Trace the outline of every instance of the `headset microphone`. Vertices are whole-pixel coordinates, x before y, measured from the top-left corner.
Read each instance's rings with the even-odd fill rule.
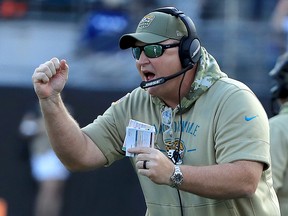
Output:
[[[166,77],[162,77],[148,81],[143,81],[140,83],[140,87],[144,89],[151,87],[152,87],[165,83],[167,81],[177,77],[184,73],[193,68],[194,64],[191,64],[189,65],[183,69],[176,73]]]

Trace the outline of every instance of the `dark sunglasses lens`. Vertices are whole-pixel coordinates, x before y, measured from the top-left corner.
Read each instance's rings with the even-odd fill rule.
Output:
[[[163,46],[157,45],[146,45],[145,47],[144,45],[144,49],[145,55],[149,58],[156,58],[162,55],[163,54],[162,47]]]
[[[141,50],[139,47],[133,47],[132,50],[133,57],[138,60],[140,58]]]
[[[145,55],[149,58],[155,58],[159,57],[163,54],[163,50],[161,45],[147,45],[143,47],[133,47],[132,50],[133,57],[138,60],[139,60],[142,50],[144,50]]]

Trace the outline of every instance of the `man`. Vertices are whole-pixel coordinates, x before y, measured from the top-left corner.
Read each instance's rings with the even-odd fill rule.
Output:
[[[280,112],[269,120],[270,128],[271,157],[272,161],[273,181],[274,187],[278,197],[280,206],[280,210],[282,215],[288,215],[288,132],[287,134],[288,128],[288,52],[279,57],[275,66],[270,72],[269,75],[276,81],[276,85],[271,89],[272,97],[272,108],[273,114],[277,114],[277,111],[275,111],[275,105],[280,104]]]
[[[39,99],[49,136],[54,149],[61,160],[70,170],[84,170],[107,166],[124,157],[126,153],[122,150],[127,128],[130,118],[154,126],[156,131],[154,147],[137,147],[127,150],[137,155],[131,161],[137,172],[147,205],[146,216],[209,215],[279,215],[279,204],[272,184],[270,163],[268,118],[256,96],[243,84],[229,78],[220,69],[215,59],[201,46],[192,20],[176,9],[167,7],[159,9],[146,15],[139,23],[135,33],[123,35],[120,40],[120,48],[125,49],[131,47],[138,71],[142,79],[141,88],[137,88],[115,103],[101,116],[85,127],[80,129],[77,123],[67,112],[60,95],[68,77],[68,65],[66,61],[54,58],[37,67],[32,77],[35,91]]]

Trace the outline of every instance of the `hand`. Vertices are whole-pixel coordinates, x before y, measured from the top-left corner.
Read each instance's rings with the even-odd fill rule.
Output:
[[[172,175],[174,171],[174,165],[172,161],[168,158],[163,153],[158,150],[153,148],[143,147],[138,147],[134,148],[130,148],[128,151],[132,153],[136,153],[137,155],[135,159],[136,167],[138,169],[138,173],[142,175],[146,176],[151,179],[154,183],[170,185],[171,183],[170,178]],[[145,170],[143,165],[145,160],[147,161],[146,164],[146,168]]]
[[[34,89],[39,99],[44,99],[49,97],[55,95],[59,94],[63,89],[68,78],[68,73],[69,69],[68,65],[65,60],[63,60],[59,61],[57,58],[53,58],[49,61],[48,61],[36,68],[33,74],[32,79],[34,87]]]

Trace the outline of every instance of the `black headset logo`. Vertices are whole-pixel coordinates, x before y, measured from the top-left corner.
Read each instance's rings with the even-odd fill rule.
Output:
[[[181,11],[174,7],[162,7],[164,8],[159,8],[153,11],[158,12],[166,13],[181,19],[181,20],[184,24],[187,30],[189,36],[185,36],[181,39],[179,47],[179,57],[181,61],[182,67],[185,68],[192,64],[193,66],[200,59],[201,53],[201,45],[199,39],[198,39],[195,26],[192,20]]]

